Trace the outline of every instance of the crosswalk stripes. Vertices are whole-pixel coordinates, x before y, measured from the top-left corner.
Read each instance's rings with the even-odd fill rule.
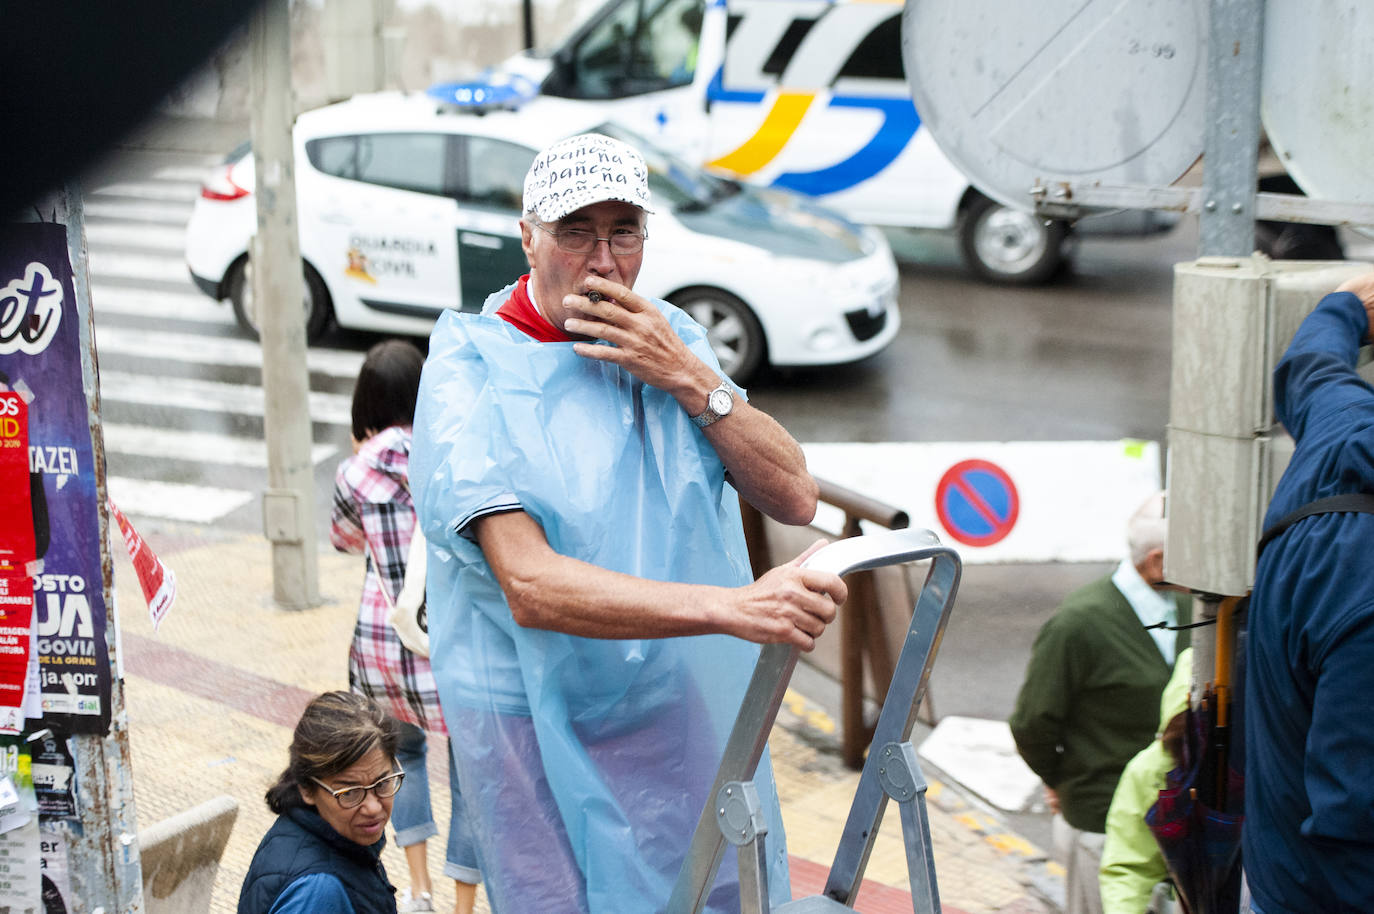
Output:
[[[131,240],[127,226],[117,223],[96,222],[87,224],[85,228],[88,244],[95,245],[98,249],[106,245],[126,244],[134,240],[141,250],[155,250],[180,257],[184,252],[185,232],[183,227],[151,225],[142,226]]]
[[[89,260],[91,274],[105,280],[120,278],[139,281],[150,280],[162,282],[188,281],[187,267],[178,259],[172,259],[165,255],[138,253],[122,253],[116,254],[104,253],[93,250]]]
[[[100,372],[101,397],[104,402],[114,401],[146,406],[169,407],[187,410],[207,410],[259,417],[264,416],[265,398],[261,386],[191,378],[166,378],[102,368]],[[347,426],[351,423],[351,396],[311,391],[309,395],[310,414],[314,421]]]
[[[162,180],[119,182],[103,186],[98,190],[102,197],[131,197],[143,200],[164,201],[186,204],[192,201],[198,192],[200,177],[188,180],[174,181]]]
[[[213,523],[231,512],[250,504],[256,495],[248,491],[147,480],[111,475],[107,479],[107,489],[112,500],[128,516],[156,517],[162,519],[205,524]]]
[[[129,516],[214,525],[239,512],[238,524],[254,525],[259,494],[266,486],[267,448],[262,433],[261,347],[238,330],[229,304],[211,300],[192,285],[184,260],[185,230],[204,172],[220,158],[192,155],[147,169],[134,153],[112,180],[86,186],[84,208],[102,409],[102,429],[110,496]],[[306,354],[313,385],[307,399],[317,438],[311,449],[311,465],[323,469],[346,452],[351,416],[351,387],[363,360],[363,352],[316,347]]]
[[[122,454],[146,457],[170,458],[198,463],[217,464],[265,469],[267,465],[266,449],[262,441],[206,432],[174,430],[149,426],[106,423],[101,426],[106,450]],[[338,456],[338,447],[328,444],[317,444],[312,447],[312,462],[318,464]]]
[[[260,345],[250,340],[154,330],[136,330],[116,325],[102,326],[97,320],[96,333],[98,353],[117,353],[137,357],[152,354],[161,359],[240,367],[260,367],[262,358]],[[307,354],[307,366],[311,371],[350,381],[356,377],[364,359],[364,353],[312,348]],[[97,316],[101,312],[97,304]]]
[[[96,318],[97,334],[101,334],[107,323],[106,317],[115,316],[147,318],[159,323],[170,321],[183,321],[230,326],[235,324],[233,313],[226,303],[214,301],[187,285],[185,291],[177,292],[132,288],[105,283],[99,276],[93,276],[91,294],[92,303]]]
[[[84,212],[86,219],[105,219],[118,220],[128,224],[145,223],[172,225],[179,221],[184,224],[190,213],[190,205],[157,201],[138,201],[104,200],[95,195],[100,191],[87,191]]]

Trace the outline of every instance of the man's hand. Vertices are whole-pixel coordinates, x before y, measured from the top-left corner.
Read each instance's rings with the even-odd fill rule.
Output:
[[[753,583],[729,592],[731,598],[724,609],[725,617],[720,620],[720,628],[727,633],[757,643],[787,643],[809,652],[814,648],[816,640],[836,615],[836,608],[847,599],[847,587],[841,578],[831,573],[800,568],[801,564],[813,553],[827,543],[821,539],[789,563],[772,569]]]
[[[1348,280],[1336,289],[1337,292],[1350,292],[1359,297],[1370,320],[1370,325],[1374,327],[1374,272],[1368,272]],[[1364,339],[1370,339],[1370,334],[1368,329],[1364,335]]]
[[[575,343],[574,350],[579,356],[618,364],[649,385],[675,395],[698,376],[698,385],[706,382],[708,389],[717,383],[713,372],[693,354],[672,329],[666,317],[649,301],[623,285],[598,277],[589,277],[586,283],[588,291],[598,291],[604,298],[595,302],[585,296],[572,294],[564,298],[564,306],[581,317],[567,319],[564,329],[571,333],[607,341],[614,346],[606,346],[593,343]]]
[[[1043,787],[1046,797],[1047,804],[1050,811],[1057,814],[1061,812],[1060,800],[1057,792],[1046,784]]]

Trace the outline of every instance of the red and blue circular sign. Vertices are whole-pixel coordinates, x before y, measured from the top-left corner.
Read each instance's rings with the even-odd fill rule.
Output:
[[[1019,498],[1016,488],[1008,474],[995,464],[977,459],[961,461],[947,470],[938,483],[935,496],[937,514],[941,524],[951,537],[964,545],[982,547],[993,545],[1006,537],[1015,525],[1019,511]]]

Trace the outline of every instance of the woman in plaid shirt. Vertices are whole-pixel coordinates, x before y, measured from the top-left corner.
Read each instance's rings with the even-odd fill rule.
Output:
[[[409,775],[396,796],[392,817],[398,846],[404,847],[412,884],[400,898],[400,911],[433,911],[425,852],[427,838],[439,834],[431,812],[426,767],[426,731],[447,736],[429,660],[406,649],[386,617],[404,582],[406,560],[416,519],[408,484],[408,467],[414,406],[423,362],[423,355],[410,343],[389,339],[370,348],[356,384],[352,404],[354,455],[341,462],[336,477],[332,512],[331,543],[342,552],[367,555],[366,573],[349,660],[350,688],[375,700],[403,724],[396,759]],[[444,873],[456,881],[455,914],[471,913],[476,884],[480,879],[475,850],[465,818],[450,747],[449,775],[452,808]]]

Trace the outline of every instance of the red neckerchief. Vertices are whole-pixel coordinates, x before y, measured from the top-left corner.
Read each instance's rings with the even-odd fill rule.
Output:
[[[496,312],[497,316],[519,329],[537,341],[544,342],[573,342],[574,338],[552,324],[537,309],[529,295],[527,285],[530,277],[528,273],[519,279],[510,297]]]

